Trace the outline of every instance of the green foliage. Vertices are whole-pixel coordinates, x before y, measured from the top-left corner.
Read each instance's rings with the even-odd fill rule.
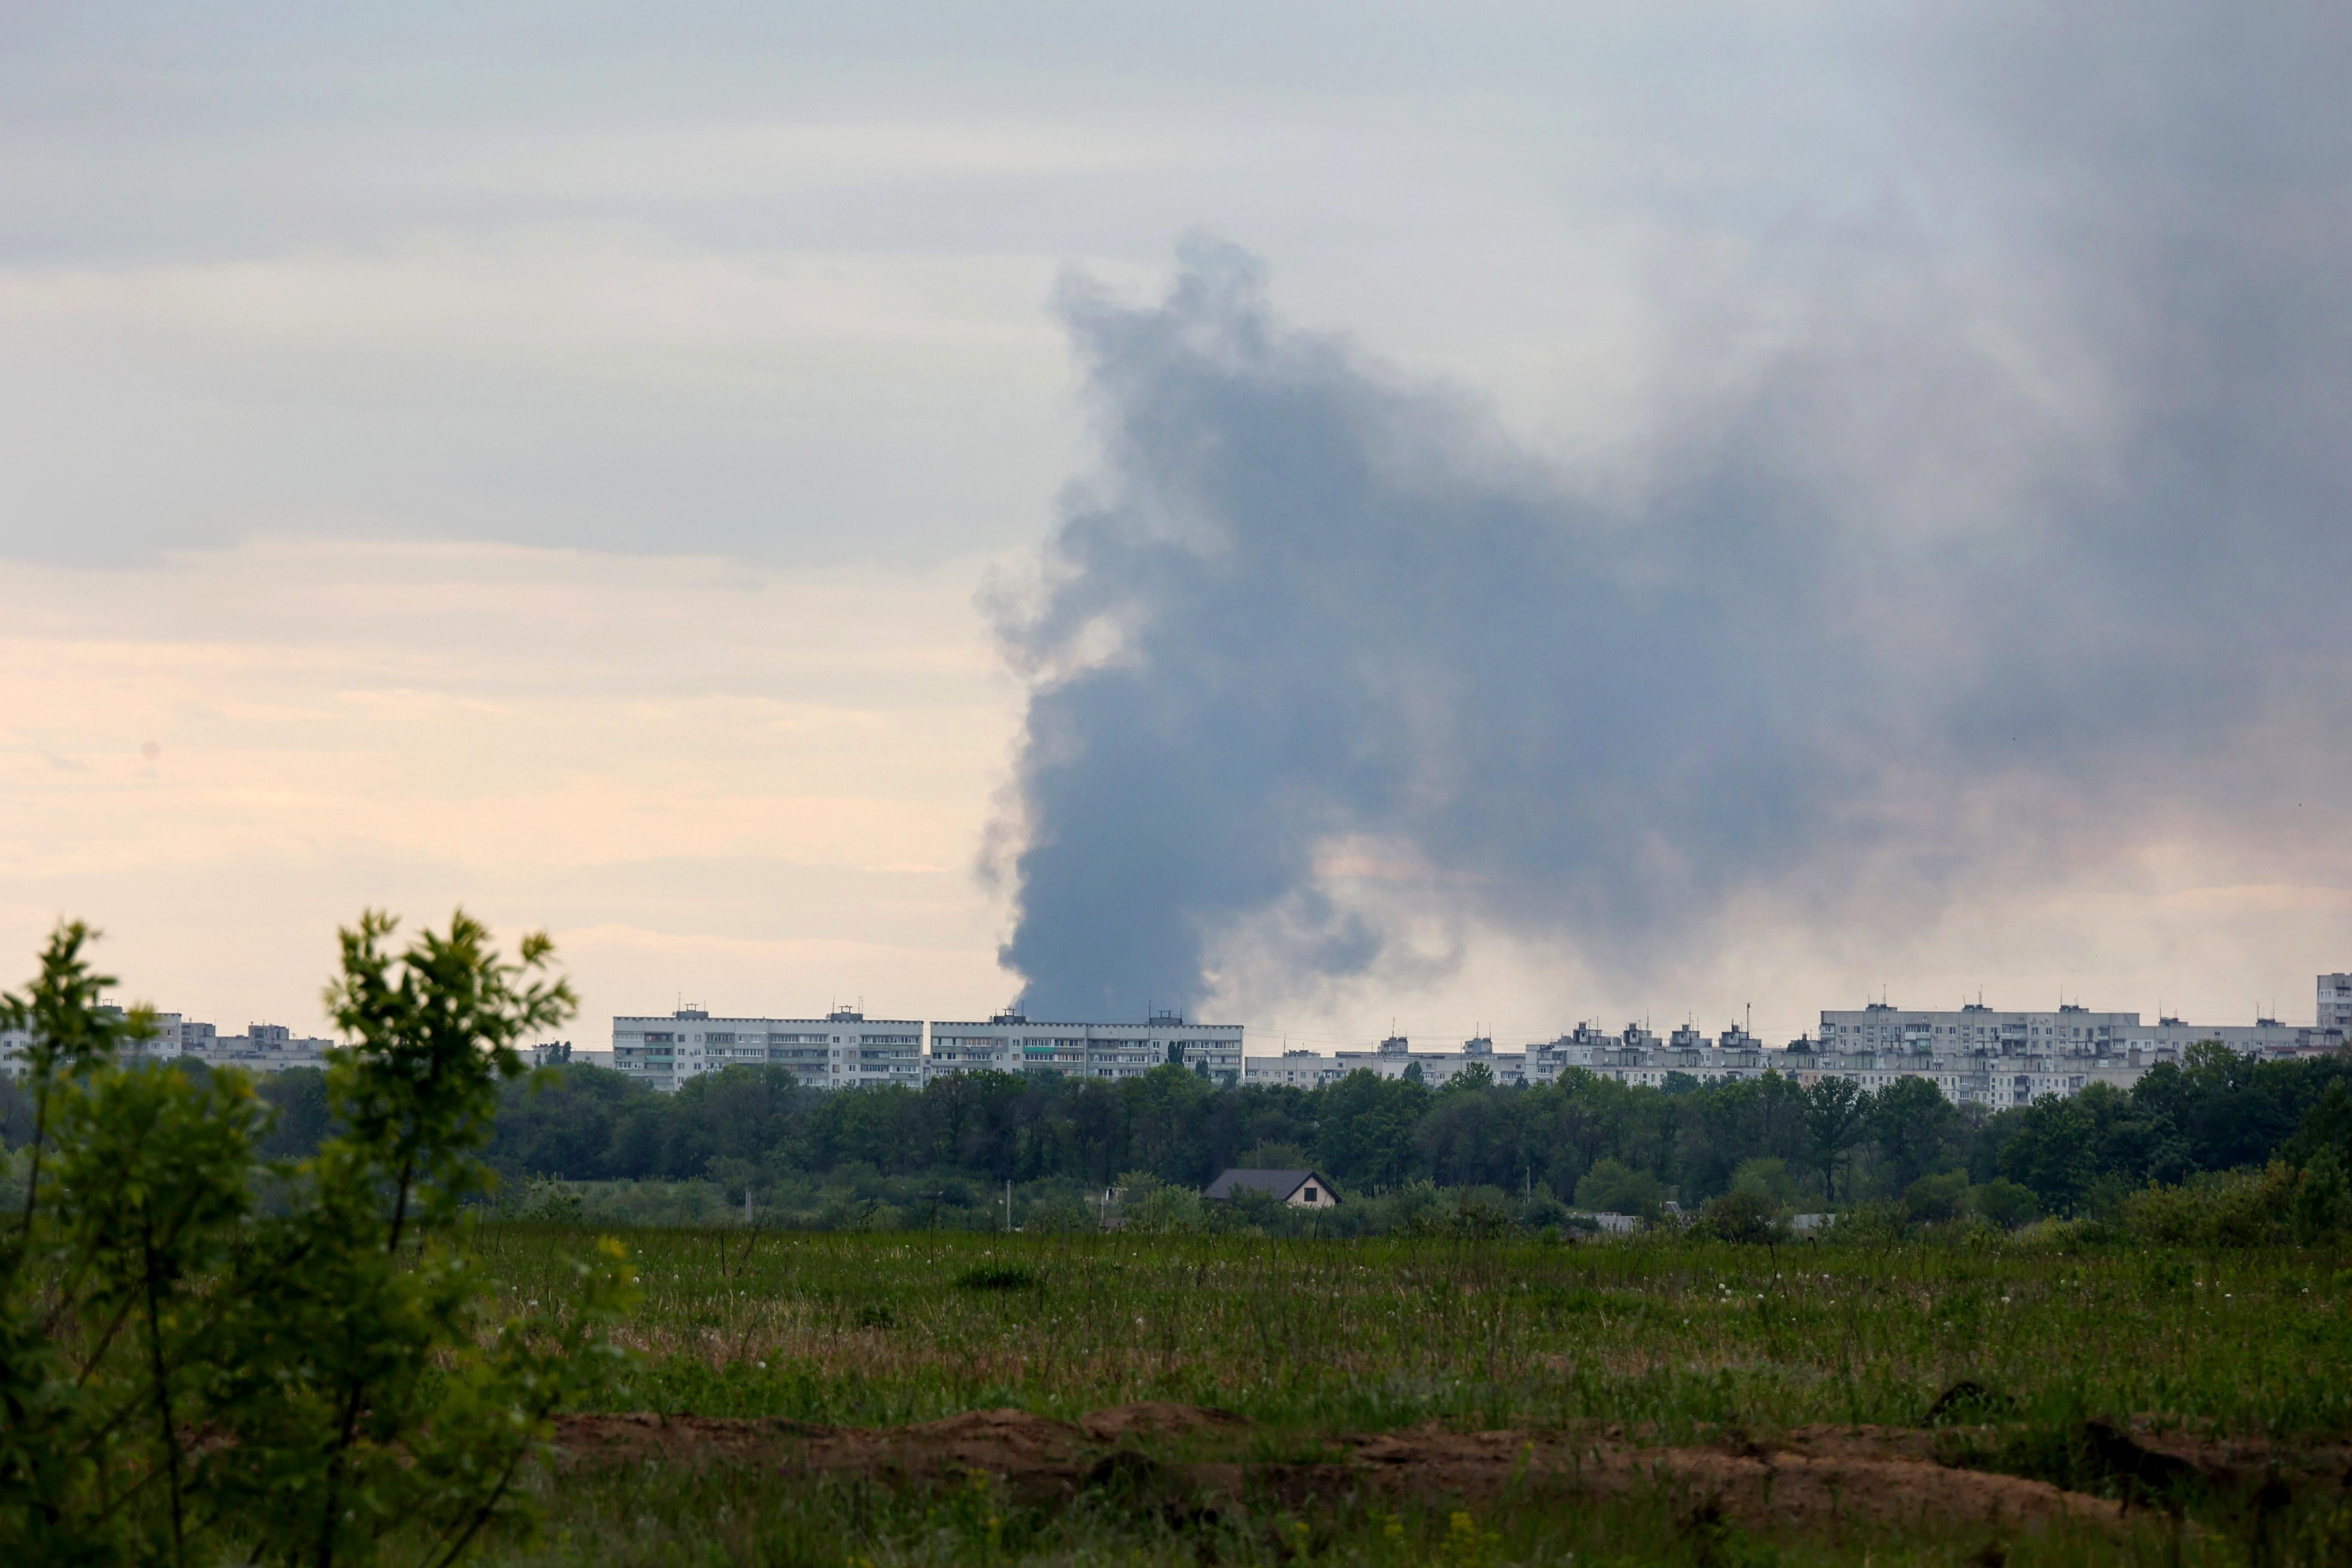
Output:
[[[1711,1200],[1702,1213],[1697,1226],[1717,1240],[1736,1244],[1759,1245],[1776,1243],[1786,1238],[1786,1229],[1779,1220],[1777,1207],[1770,1198],[1754,1192],[1734,1190]]]
[[[1959,1217],[1966,1208],[1970,1185],[1965,1171],[1956,1171],[1920,1178],[1905,1190],[1903,1203],[1909,1218],[1925,1223],[1948,1223]]]
[[[2298,1173],[2281,1160],[2261,1169],[2200,1176],[2179,1185],[2149,1188],[2131,1194],[2123,1204],[2123,1223],[2133,1236],[2157,1245],[2251,1248],[2285,1239],[2305,1179],[2341,1184],[2341,1170]]]
[[[1906,1188],[1936,1166],[1958,1122],[1958,1111],[1934,1085],[1921,1079],[1903,1078],[1886,1086],[1872,1098],[1867,1115],[1868,1125],[1889,1170],[1891,1184],[1898,1190]]]
[[[2021,1226],[2038,1214],[2117,1224],[2124,1197],[2141,1187],[2283,1157],[2299,1171],[2326,1147],[2352,1173],[2352,1060],[2252,1061],[2218,1047],[2198,1047],[2186,1067],[2159,1066],[2126,1094],[2103,1087],[1999,1111],[1946,1104],[1926,1082],[1906,1079],[1873,1093],[1836,1077],[1801,1087],[1777,1073],[1664,1091],[1570,1068],[1551,1084],[1503,1088],[1460,1074],[1441,1091],[1364,1070],[1321,1088],[1216,1087],[1179,1065],[1121,1082],[1013,1073],[950,1075],[919,1088],[807,1089],[784,1067],[743,1065],[690,1080],[672,1095],[583,1063],[504,1081],[486,1159],[511,1183],[544,1177],[574,1184],[586,1216],[720,1224],[751,1194],[759,1225],[799,1228],[1002,1228],[1001,1185],[1016,1184],[1016,1224],[1068,1226],[1126,1172],[1198,1190],[1229,1166],[1317,1167],[1345,1185],[1352,1202],[1314,1222],[1319,1235],[1412,1223],[1412,1203],[1388,1203],[1424,1181],[1445,1190],[1491,1186],[1516,1196],[1522,1225],[1561,1224],[1527,1203],[1538,1185],[1566,1198],[1601,1162],[1643,1173],[1694,1209],[1727,1190],[1762,1191],[1790,1210],[1898,1202],[1917,1180],[1965,1169],[1976,1192],[2001,1183],[1998,1225]],[[338,1128],[321,1074],[297,1071],[268,1080],[259,1092],[279,1112],[264,1149],[282,1156],[312,1152]],[[0,1132],[24,1146],[37,1110],[26,1095],[0,1084]],[[20,1204],[24,1180],[0,1167],[0,1191]],[[2324,1204],[2314,1196],[2295,1226],[2325,1225]],[[1203,1222],[1171,1210],[1152,1221],[1181,1227]]]
[[[1789,1161],[1778,1157],[1761,1156],[1743,1161],[1734,1172],[1728,1191],[1751,1194],[1769,1201],[1777,1212],[1793,1209],[1810,1195],[1819,1196],[1819,1190],[1811,1187],[1809,1180],[1791,1169]]]
[[[1612,1157],[1598,1161],[1576,1185],[1576,1201],[1580,1208],[1599,1213],[1616,1213],[1654,1217],[1667,1196],[1663,1184],[1650,1172],[1634,1169]]]
[[[964,1271],[956,1278],[956,1285],[961,1289],[986,1291],[1013,1291],[1034,1289],[1039,1280],[1032,1270],[1018,1266],[997,1264],[980,1266]]]
[[[1968,1196],[1970,1211],[1988,1224],[2003,1230],[2016,1230],[2040,1217],[2039,1205],[2032,1189],[2002,1177],[1969,1190]]]
[[[1202,1226],[1202,1205],[1199,1194],[1192,1189],[1162,1184],[1137,1198],[1131,1196],[1126,1207],[1126,1226],[1143,1235],[1172,1235],[1197,1231]]]
[[[537,977],[550,953],[544,938],[526,938],[518,963],[500,961],[482,927],[461,915],[395,955],[386,950],[394,922],[373,913],[343,935],[343,973],[329,997],[350,1047],[335,1053],[322,1080],[331,1131],[305,1161],[261,1163],[271,1116],[241,1073],[196,1074],[117,1058],[150,1019],[101,1010],[80,925],[59,930],[26,998],[0,999],[0,1021],[31,1032],[26,1092],[33,1109],[23,1203],[0,1244],[0,1531],[38,1563],[182,1563],[230,1551],[258,1560],[323,1564],[369,1561],[385,1534],[398,1531],[431,1564],[452,1562],[513,1503],[520,1467],[544,1445],[556,1405],[599,1383],[614,1359],[604,1330],[629,1304],[629,1273],[614,1243],[566,1266],[565,1288],[538,1317],[490,1321],[482,1273],[461,1246],[461,1205],[488,1181],[475,1152],[488,1137],[501,1081],[523,1071],[515,1042],[569,1016],[569,988]]]

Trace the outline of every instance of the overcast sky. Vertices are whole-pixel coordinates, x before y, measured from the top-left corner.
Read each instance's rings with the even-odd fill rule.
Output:
[[[1292,1040],[1548,1037],[1582,1019],[1755,1019],[1776,1040],[1882,987],[1909,1005],[2087,1003],[2219,1021],[2310,1016],[2312,973],[2352,964],[2342,785],[2347,148],[2347,26],[2329,7],[2082,6],[2056,23],[1988,6],[1193,4],[1189,5],[9,7],[0,17],[0,937],[16,975],[59,914],[101,924],[126,993],[220,1023],[316,1026],[334,924],[370,904],[552,931],[586,1003],[572,1037],[601,1045],[610,1014],[669,1008],[971,1017],[1016,996],[1125,1011],[1163,997]],[[1148,787],[1109,763],[1169,746]]]

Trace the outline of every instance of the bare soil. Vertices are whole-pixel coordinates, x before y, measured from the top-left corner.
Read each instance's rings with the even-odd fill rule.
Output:
[[[1229,1413],[1165,1402],[1117,1406],[1066,1423],[1013,1410],[986,1410],[893,1429],[831,1428],[778,1420],[619,1415],[565,1417],[558,1439],[572,1465],[638,1460],[763,1464],[799,1475],[861,1476],[892,1484],[956,1484],[976,1471],[1000,1479],[1015,1499],[1041,1505],[1104,1486],[1201,1501],[1266,1500],[1286,1507],[1373,1499],[1477,1502],[1515,1490],[1591,1497],[1659,1496],[1750,1528],[1874,1527],[2031,1531],[2059,1524],[2105,1532],[2125,1528],[2126,1505],[2032,1480],[1956,1465],[1953,1433],[1864,1426],[1805,1426],[1759,1438],[1731,1431],[1711,1444],[1669,1446],[1641,1431],[1598,1424],[1566,1429],[1455,1432],[1437,1427],[1317,1440],[1286,1458],[1277,1442],[1258,1445],[1248,1424]],[[2185,1466],[2219,1479],[2277,1459],[2251,1448],[2116,1433],[2124,1463]]]

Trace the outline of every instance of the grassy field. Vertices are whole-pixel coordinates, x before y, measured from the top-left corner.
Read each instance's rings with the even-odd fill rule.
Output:
[[[1686,1490],[1574,1502],[1538,1488],[1465,1507],[1433,1490],[1379,1507],[1117,1506],[1102,1498],[1024,1505],[970,1477],[953,1486],[887,1486],[850,1475],[780,1481],[777,1469],[655,1460],[545,1477],[551,1534],[502,1547],[514,1562],[891,1563],[1037,1561],[1437,1563],[1636,1562],[2326,1561],[2345,1542],[2342,1493],[2301,1487],[2255,1501],[2217,1486],[2164,1495],[2086,1450],[2082,1434],[2102,1424],[2301,1452],[2352,1436],[2352,1258],[2279,1249],[2192,1255],[2010,1244],[1738,1247],[1669,1239],[1575,1245],[1533,1241],[1340,1241],[645,1231],[629,1234],[646,1299],[632,1337],[642,1359],[604,1400],[610,1409],[882,1428],[1003,1406],[1065,1420],[1146,1399],[1215,1407],[1244,1419],[1215,1440],[1216,1458],[1281,1467],[1341,1434],[1606,1426],[1661,1447],[1752,1440],[1823,1422],[1914,1431],[1948,1422],[1979,1466],[2152,1505],[2117,1530],[1769,1531],[1723,1521]],[[486,1261],[525,1315],[585,1234],[505,1226],[484,1232]]]

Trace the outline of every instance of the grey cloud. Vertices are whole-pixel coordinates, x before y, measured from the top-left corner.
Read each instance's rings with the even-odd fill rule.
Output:
[[[2015,896],[2154,820],[2211,826],[2302,800],[2341,820],[2336,734],[2352,668],[2335,626],[2351,559],[2347,172],[2328,73],[2302,68],[2341,52],[2345,24],[2307,12],[2256,41],[2203,52],[2208,29],[2177,20],[2105,57],[2105,33],[1957,36],[1917,112],[1948,157],[1939,188],[1873,230],[1793,238],[1775,263],[1816,278],[1790,331],[1736,389],[1669,409],[1639,499],[1510,451],[1474,405],[1278,321],[1254,263],[1232,250],[1196,247],[1165,300],[1136,307],[1075,285],[1062,302],[1101,420],[1101,471],[1066,507],[1040,597],[1002,613],[1006,643],[1034,680],[1011,825],[1019,919],[1003,956],[1029,981],[1033,1011],[1118,1014],[1202,994],[1223,965],[1288,973],[1299,987],[1419,961],[1398,911],[1505,928],[1621,965],[1701,957],[1736,900],[1760,894],[1796,921],[1853,928],[1853,888],[1876,917],[1931,912],[1998,865]]]

